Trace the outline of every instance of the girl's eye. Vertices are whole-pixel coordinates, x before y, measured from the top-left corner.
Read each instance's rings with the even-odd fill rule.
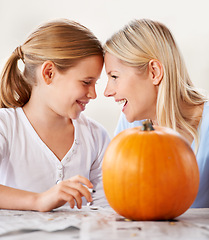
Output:
[[[89,81],[84,81],[82,82],[86,85],[90,85],[92,83]]]

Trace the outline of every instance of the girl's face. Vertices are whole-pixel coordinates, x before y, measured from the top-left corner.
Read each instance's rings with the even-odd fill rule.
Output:
[[[144,72],[140,72],[136,67],[131,67],[126,65],[112,54],[105,52],[105,66],[106,72],[108,76],[108,82],[104,94],[107,97],[114,97],[116,102],[123,104],[122,110],[126,117],[129,122],[145,119],[156,119],[156,113],[157,87],[153,83],[153,78],[152,73],[148,67]]]
[[[103,60],[101,56],[91,56],[82,60],[76,65],[65,72],[61,74],[55,67],[55,71],[52,71],[53,76],[52,79],[45,89],[45,98],[47,102],[47,106],[54,112],[60,116],[69,118],[74,119],[78,118],[81,112],[85,110],[86,105],[88,104],[91,99],[95,99],[97,95],[96,96],[95,86],[96,82],[100,76],[102,70],[103,64]]]

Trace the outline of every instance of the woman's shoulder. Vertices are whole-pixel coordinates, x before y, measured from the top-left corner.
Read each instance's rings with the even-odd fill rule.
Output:
[[[209,127],[209,101],[208,101],[204,103],[204,106],[202,116],[202,123],[207,124]]]
[[[201,135],[205,135],[206,132],[208,135],[209,129],[209,102],[205,102],[204,105],[202,116],[201,123]]]
[[[209,101],[208,101],[204,103],[203,114],[203,116],[207,115],[208,117],[209,113]]]

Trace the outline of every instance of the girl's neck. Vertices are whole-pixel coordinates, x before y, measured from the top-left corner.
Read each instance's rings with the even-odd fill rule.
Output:
[[[62,128],[66,128],[66,126],[73,125],[72,121],[70,118],[66,118],[59,115],[54,112],[46,106],[43,104],[35,103],[31,101],[28,102],[28,103],[24,105],[23,110],[29,121],[34,125],[40,125],[44,127],[45,128],[54,129],[58,128],[58,129]]]
[[[70,149],[73,143],[74,139],[74,126],[72,120],[67,118],[62,117],[54,113],[48,109],[37,105],[31,104],[33,103],[29,101],[23,108],[23,110],[32,126],[40,138],[57,157],[61,161],[66,154]]]

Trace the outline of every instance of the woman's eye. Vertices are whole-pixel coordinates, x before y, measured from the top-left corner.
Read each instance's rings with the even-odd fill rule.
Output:
[[[115,75],[111,75],[111,79],[112,78],[116,80],[116,79],[119,77]]]

